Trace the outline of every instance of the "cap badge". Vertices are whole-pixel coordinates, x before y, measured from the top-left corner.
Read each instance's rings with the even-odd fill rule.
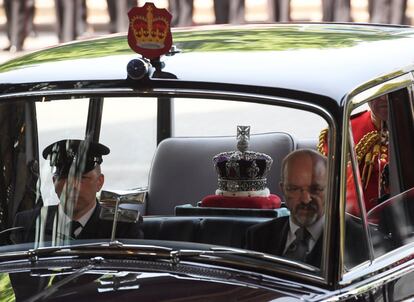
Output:
[[[133,7],[128,13],[129,20],[128,41],[129,46],[136,52],[148,59],[154,59],[164,54],[168,53],[172,45],[172,37],[170,29],[170,24],[172,17],[170,13],[165,9],[157,9],[154,4],[148,1],[143,7]]]

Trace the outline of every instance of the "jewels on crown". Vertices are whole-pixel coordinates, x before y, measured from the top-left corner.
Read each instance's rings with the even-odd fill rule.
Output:
[[[237,151],[223,152],[218,154],[212,159],[218,176],[218,190],[233,192],[244,191],[257,191],[266,189],[266,176],[269,171],[273,161],[270,156],[263,153],[248,151],[247,150],[250,138],[250,126],[237,126]]]

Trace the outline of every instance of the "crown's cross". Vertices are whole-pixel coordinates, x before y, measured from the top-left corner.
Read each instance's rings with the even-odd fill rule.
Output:
[[[237,147],[240,152],[245,152],[248,148],[250,137],[250,126],[237,126]]]
[[[148,32],[150,33],[152,32],[153,22],[153,12],[152,14],[153,9],[152,6],[148,6],[147,9],[147,13],[146,17],[147,16]]]

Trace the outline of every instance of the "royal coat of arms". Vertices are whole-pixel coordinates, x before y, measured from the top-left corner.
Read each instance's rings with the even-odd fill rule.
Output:
[[[136,52],[149,59],[154,59],[168,52],[172,45],[172,37],[170,29],[170,24],[172,17],[170,13],[165,9],[157,9],[154,4],[148,1],[143,7],[133,7],[128,13],[129,20],[128,41],[129,46]]]

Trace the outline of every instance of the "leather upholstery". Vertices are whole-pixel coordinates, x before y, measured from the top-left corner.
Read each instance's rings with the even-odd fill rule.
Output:
[[[271,218],[249,217],[193,217],[189,216],[175,217],[145,217],[143,224],[144,239],[165,240],[186,241],[233,247],[239,248],[243,248],[245,244],[245,236],[247,228],[255,224],[269,220]]]

